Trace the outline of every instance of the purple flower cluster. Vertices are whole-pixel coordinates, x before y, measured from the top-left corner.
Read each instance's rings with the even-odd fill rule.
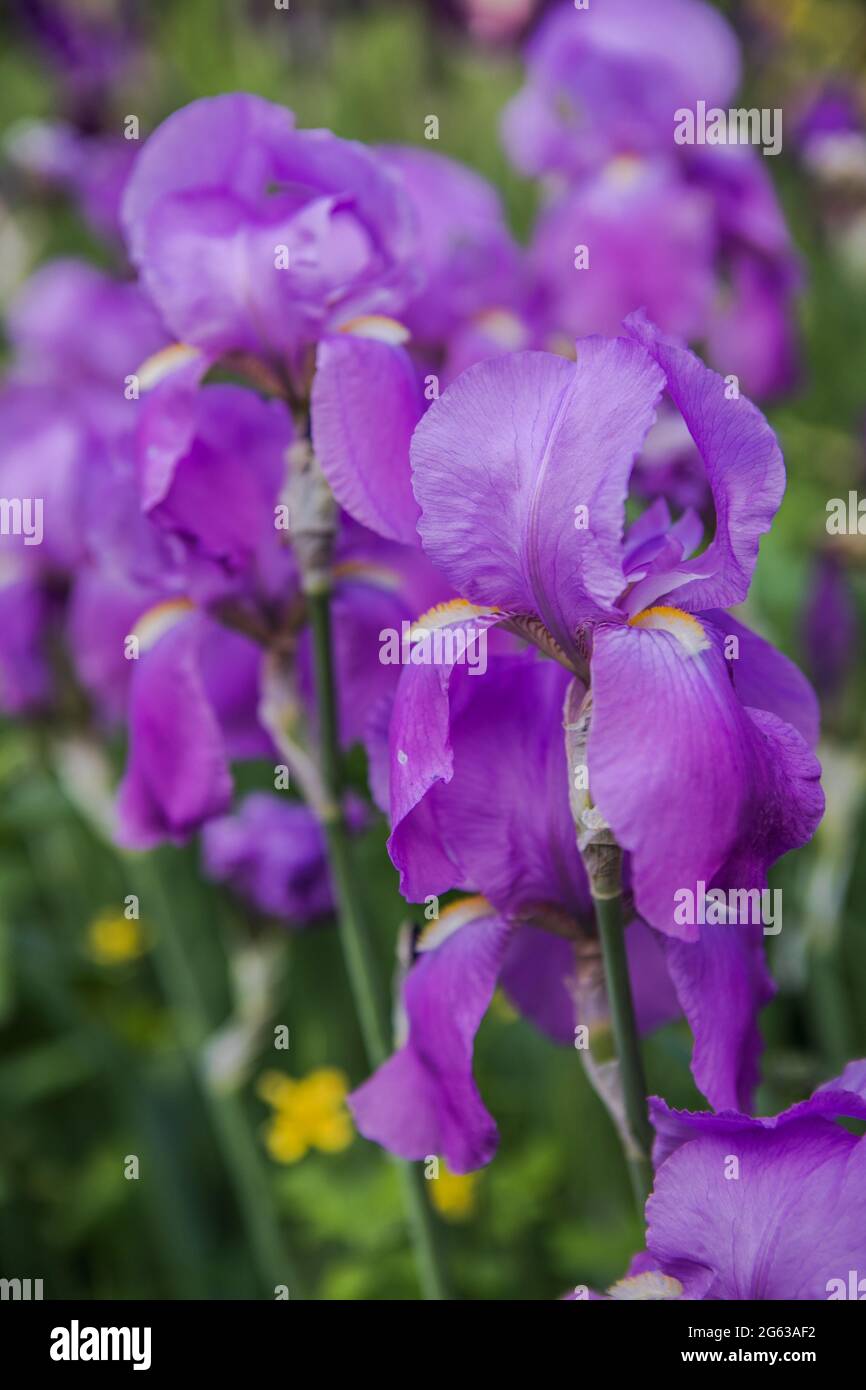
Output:
[[[350,1098],[360,1132],[409,1160],[440,1153],[457,1174],[491,1161],[498,1137],[473,1077],[473,1040],[497,985],[551,1039],[570,1046],[597,1006],[580,965],[598,958],[591,893],[580,849],[601,831],[624,851],[628,964],[641,1032],[684,1015],[694,1036],[692,1074],[714,1111],[688,1116],[653,1103],[658,1145],[646,1247],[630,1276],[691,1298],[814,1297],[865,1254],[861,1141],[834,1124],[836,1115],[864,1117],[863,1064],[774,1121],[750,1118],[761,1049],[758,1014],[772,994],[760,918],[704,905],[763,903],[772,864],[810,839],[822,815],[816,697],[798,669],[728,611],[742,602],[786,486],[781,450],[767,421],[751,400],[790,385],[795,361],[790,312],[799,269],[764,163],[754,149],[675,146],[672,111],[699,100],[726,106],[739,84],[739,49],[723,19],[698,0],[607,0],[584,11],[556,5],[529,44],[526,83],[505,114],[505,141],[520,169],[549,178],[549,192],[527,253],[510,236],[496,193],[476,174],[429,150],[366,146],[297,125],[290,111],[242,92],[198,101],[172,115],[147,139],[124,183],[119,221],[135,279],[119,279],[73,260],[43,267],[21,291],[8,321],[13,361],[0,397],[0,491],[41,505],[40,544],[4,532],[0,670],[4,708],[18,715],[52,708],[68,675],[56,662],[62,649],[99,730],[127,729],[129,751],[117,798],[117,840],[137,849],[202,833],[205,869],[275,916],[306,923],[331,911],[325,839],[312,809],[280,792],[251,794],[233,809],[235,760],[303,761],[315,722],[310,634],[290,483],[295,461],[311,448],[339,509],[332,567],[335,666],[343,743],[366,745],[373,795],[390,820],[389,849],[405,899],[429,909],[405,976],[397,1051]],[[410,624],[411,656],[401,665],[381,660],[382,638]],[[742,1180],[726,1181],[726,1155],[738,1157]],[[589,247],[588,268],[575,269],[575,244]],[[700,339],[716,371],[688,349]]]
[[[740,144],[677,145],[673,137],[676,113],[704,102],[708,109],[733,106],[741,74],[738,42],[720,13],[700,0],[669,0],[649,6],[641,0],[606,0],[577,13],[566,4],[554,7],[529,44],[527,83],[505,111],[503,132],[512,159],[523,172],[548,177],[551,192],[538,221],[530,254],[541,292],[541,315],[545,334],[616,333],[620,320],[641,305],[663,331],[706,342],[708,359],[722,371],[738,375],[743,391],[759,399],[790,389],[798,373],[792,302],[799,282],[798,262],[762,155],[756,148]],[[574,252],[586,247],[587,265],[575,272]]]

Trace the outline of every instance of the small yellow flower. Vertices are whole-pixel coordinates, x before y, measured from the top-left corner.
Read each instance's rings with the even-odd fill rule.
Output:
[[[476,1172],[460,1175],[451,1173],[441,1161],[439,1176],[430,1180],[429,1186],[431,1202],[438,1212],[448,1221],[457,1222],[465,1221],[474,1213],[477,1203],[476,1187],[481,1174]]]
[[[107,908],[89,923],[86,935],[86,949],[91,958],[99,964],[109,966],[124,964],[134,960],[141,956],[148,947],[140,920],[127,918],[122,912]]]
[[[294,1163],[304,1157],[311,1147],[330,1154],[340,1152],[351,1143],[353,1135],[351,1120],[345,1102],[348,1085],[346,1076],[335,1068],[319,1068],[298,1081],[274,1070],[263,1073],[257,1085],[257,1094],[272,1107],[274,1112],[265,1128],[265,1143],[271,1158],[280,1163]]]

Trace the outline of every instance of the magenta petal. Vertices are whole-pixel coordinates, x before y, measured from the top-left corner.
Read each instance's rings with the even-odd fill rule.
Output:
[[[840,1106],[834,1113],[857,1116],[866,1119],[866,1059],[858,1059],[850,1062],[843,1070],[840,1076],[825,1083],[815,1092],[815,1098],[823,1097],[828,1093],[844,1099],[835,1102]],[[840,1108],[843,1104],[847,1106],[856,1095],[864,1105],[862,1110],[856,1109]]]
[[[638,162],[623,175],[615,162],[571,187],[543,210],[534,232],[530,256],[552,327],[573,337],[597,333],[616,335],[625,317],[640,305],[662,330],[689,339],[700,336],[709,315],[714,293],[714,233],[711,202],[704,193],[684,181],[679,168],[665,160]],[[588,247],[589,261],[579,272],[575,270],[575,247]]]
[[[132,848],[147,848],[168,838],[180,843],[205,820],[228,809],[232,786],[223,734],[207,695],[200,668],[200,645],[207,640],[209,624],[196,614],[177,623],[140,657],[132,681],[130,697],[130,743],[128,765],[118,793],[119,843]]]
[[[697,1086],[715,1108],[750,1109],[758,1079],[762,1041],[757,1021],[758,1013],[775,992],[766,966],[761,926],[722,924],[701,926],[698,942],[668,940],[667,965],[684,1013],[695,1038],[691,1067]]]
[[[769,530],[784,493],[785,469],[776,436],[759,410],[747,398],[727,399],[725,380],[708,368],[692,353],[661,335],[641,314],[632,314],[624,324],[632,337],[646,348],[665,371],[669,393],[685,421],[701,455],[712,492],[716,516],[716,532],[708,548],[699,556],[683,562],[671,570],[670,601],[690,611],[711,608],[726,608],[745,599],[757,557],[760,535]]]
[[[441,343],[484,310],[512,304],[521,289],[521,252],[508,230],[498,194],[478,173],[443,155],[415,146],[384,146],[378,152],[400,176],[421,230],[413,255],[420,259],[424,286],[399,313],[415,339],[425,343]]]
[[[271,738],[259,721],[258,711],[261,694],[261,678],[265,655],[262,647],[244,635],[217,623],[210,623],[200,650],[200,671],[206,695],[219,723],[228,759],[264,758],[272,759],[276,751]]]
[[[401,872],[401,891],[414,901],[456,887],[484,894],[499,911],[514,916],[536,916],[551,908],[574,916],[589,907],[585,877],[578,854],[570,811],[561,727],[563,700],[570,676],[563,668],[532,653],[493,657],[484,676],[469,674],[465,665],[452,670],[449,680],[439,668],[408,668],[398,688],[391,731],[391,857]]]
[[[820,731],[820,710],[817,697],[808,680],[793,662],[766,640],[743,625],[729,614],[711,612],[699,615],[699,621],[712,624],[724,644],[725,637],[734,636],[738,639],[738,656],[729,662],[735,689],[742,703],[749,707],[768,711],[793,726],[812,747],[817,744]]]
[[[422,512],[418,528],[427,553],[459,592],[473,601],[540,616],[565,651],[574,651],[574,632],[581,620],[610,611],[623,586],[621,550],[625,496],[632,463],[652,422],[663,378],[645,353],[627,340],[586,339],[578,343],[576,364],[546,353],[522,352],[476,364],[456,380],[420,421],[412,442],[413,487]]]
[[[142,509],[148,511],[162,502],[171,487],[179,460],[189,448],[194,437],[198,416],[200,383],[213,363],[210,357],[195,351],[186,351],[180,345],[174,350],[175,360],[168,373],[144,396],[135,429],[135,453]]]
[[[557,1043],[574,1046],[577,1017],[575,996],[576,966],[574,944],[566,939],[534,926],[517,928],[510,939],[499,982],[520,1012]],[[665,960],[664,939],[636,919],[626,929],[626,942],[632,987],[639,1030],[643,1035],[681,1015],[681,1011]]]
[[[654,1191],[647,1205],[647,1249],[661,1268],[684,1283],[684,1298],[715,1300],[827,1300],[834,1279],[847,1284],[850,1269],[862,1271],[866,1242],[866,1143],[824,1119],[800,1119],[776,1129],[755,1128],[701,1135],[674,1152],[657,1170]],[[738,1161],[738,1176],[732,1177],[732,1157]]]
[[[166,336],[153,307],[136,284],[118,280],[84,261],[65,258],[43,264],[23,285],[9,305],[6,328],[15,353],[16,375],[23,380],[56,382],[59,394],[70,393],[79,409],[99,410],[98,423],[103,430],[114,433],[127,428],[131,406],[124,396],[125,378],[137,372],[142,363],[165,344]]]
[[[156,596],[153,591],[114,573],[92,568],[83,568],[79,574],[71,594],[67,619],[67,637],[79,679],[102,717],[112,721],[119,721],[125,712],[130,684],[137,664],[124,658],[124,638],[133,631],[136,621],[154,602]]]
[[[721,872],[741,874],[722,886],[764,887],[767,868],[784,853],[809,839],[823,811],[818,762],[796,731],[768,712],[744,709],[735,693],[723,656],[695,619],[674,610],[667,629],[607,625],[596,630],[592,663],[593,713],[588,753],[589,779],[595,800],[623,848],[630,851],[636,908],[651,926],[687,940],[697,940],[699,927],[675,923],[674,914],[679,889],[696,893],[700,879],[709,888]]]
[[[490,1162],[497,1145],[496,1127],[483,1104],[472,1074],[472,1053],[475,1035],[492,997],[509,936],[509,927],[493,915],[475,918],[445,937],[441,945],[422,954],[407,976],[403,993],[409,1028],[406,1044],[348,1099],[359,1132],[403,1158],[413,1160],[441,1154],[453,1173],[464,1173]]]
[[[312,435],[316,456],[340,505],[356,520],[386,538],[408,544],[418,544],[417,529],[418,507],[412,492],[409,465],[409,447],[412,433],[421,415],[423,403],[419,382],[410,358],[402,347],[352,335],[330,337],[319,344],[311,404]]]
[[[532,926],[515,929],[510,939],[501,974],[501,986],[520,1012],[556,1042],[565,1045],[574,1044],[576,1023],[575,990],[576,961],[573,942]]]
[[[626,928],[626,944],[638,1030],[644,1035],[682,1015],[681,1005],[672,980],[666,949],[669,944],[664,936],[649,927],[639,919],[635,919]]]
[[[301,925],[329,912],[333,903],[322,828],[306,806],[268,793],[251,793],[243,801],[235,813],[212,820],[204,828],[202,838],[204,865],[209,876],[219,882],[227,882],[260,910]]]
[[[529,81],[506,109],[503,134],[510,156],[523,172],[582,172],[617,153],[671,148],[675,110],[704,99],[708,107],[727,105],[738,84],[740,69],[739,47],[736,35],[714,6],[694,0],[603,0],[575,13],[572,5],[554,4],[527,49]]]
[[[654,1161],[657,1167],[680,1146],[700,1134],[734,1134],[762,1129],[775,1129],[807,1119],[833,1119],[846,1118],[866,1120],[866,1059],[850,1062],[841,1075],[821,1085],[807,1100],[796,1103],[776,1116],[755,1117],[727,1108],[716,1112],[675,1110],[659,1097],[651,1097],[649,1102],[652,1122],[655,1129]]]
[[[149,447],[144,447],[145,487],[150,499],[150,516],[159,527],[182,542],[191,577],[190,592],[218,590],[228,583],[245,581],[253,585],[256,553],[278,550],[279,538],[274,527],[275,509],[287,471],[286,452],[292,437],[291,419],[280,401],[264,401],[250,392],[234,385],[213,385],[198,390],[190,403],[189,433],[171,464],[170,473],[160,469],[160,491],[148,485]],[[159,411],[159,399],[153,399],[145,406]]]

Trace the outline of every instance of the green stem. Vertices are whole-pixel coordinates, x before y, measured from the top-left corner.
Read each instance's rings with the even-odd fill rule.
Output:
[[[807,1005],[815,1038],[824,1061],[830,1069],[838,1074],[854,1053],[855,1044],[853,1039],[849,1003],[837,956],[823,944],[813,945],[808,954]]]
[[[339,935],[366,1053],[371,1067],[380,1066],[390,1054],[389,1012],[367,923],[359,906],[360,897],[355,880],[348,832],[341,801],[342,777],[331,632],[330,594],[323,588],[306,594],[312,637],[322,771],[326,790],[326,803],[320,808],[336,900]],[[417,1166],[398,1161],[414,1252],[424,1298],[438,1301],[448,1297],[440,1261],[433,1218],[423,1188],[424,1180]]]
[[[626,1126],[626,1154],[635,1197],[641,1212],[652,1187],[653,1176],[651,1159],[652,1131],[648,1115],[647,1092],[640,1041],[636,1021],[626,951],[621,896],[617,863],[616,884],[612,884],[608,873],[603,895],[597,896],[599,885],[593,882],[595,913],[602,950],[606,988],[618,1061]]]
[[[268,1177],[237,1092],[217,1089],[203,1068],[202,1047],[210,1033],[210,1021],[184,941],[178,916],[169,912],[157,869],[146,871],[144,900],[152,902],[160,923],[153,948],[156,966],[178,1028],[180,1038],[206,1106],[241,1217],[251,1255],[262,1291],[273,1298],[276,1285],[286,1285],[292,1298],[302,1297],[299,1276],[279,1234],[279,1217],[272,1199]],[[128,860],[138,878],[142,878],[142,860]]]

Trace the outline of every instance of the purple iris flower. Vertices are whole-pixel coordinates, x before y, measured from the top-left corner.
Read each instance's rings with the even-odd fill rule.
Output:
[[[810,746],[817,738],[817,702],[807,682],[788,660],[722,610],[745,599],[762,532],[768,531],[784,490],[784,466],[775,436],[758,410],[743,397],[731,398],[724,380],[638,315],[631,317],[624,338],[579,340],[576,363],[542,353],[515,354],[471,367],[427,412],[412,438],[413,487],[421,512],[418,527],[426,552],[459,593],[489,616],[516,624],[591,684],[592,709],[587,761],[592,804],[627,853],[636,910],[648,924],[670,937],[667,960],[696,1040],[693,1067],[698,1084],[714,1105],[748,1106],[760,1045],[755,1014],[771,993],[754,906],[773,861],[810,838],[823,812],[818,765]],[[687,511],[674,523],[663,500],[655,503],[624,535],[624,504],[630,474],[664,389],[679,410],[701,456],[714,502],[716,532],[704,550],[698,516]],[[751,893],[750,921],[705,920],[696,903],[710,890]],[[392,764],[391,811],[414,796],[412,760]],[[399,831],[391,845],[399,861]]]
[[[231,758],[275,757],[272,742],[257,720],[260,674],[264,653],[253,641],[216,623],[181,600],[151,609],[138,623],[139,654],[130,686],[128,713],[130,744],[127,766],[118,794],[118,842],[134,848],[147,848],[166,839],[181,843],[207,820],[228,811],[232,796]]]
[[[764,160],[756,150],[742,146],[679,146],[674,143],[675,112],[702,100],[708,108],[728,108],[739,79],[738,43],[721,15],[698,0],[662,0],[649,8],[639,0],[609,0],[584,12],[564,6],[551,15],[527,50],[528,82],[506,111],[504,134],[511,157],[524,172],[555,176],[556,194],[541,213],[531,253],[547,306],[548,328],[573,335],[611,331],[626,314],[643,305],[663,330],[706,342],[709,359],[725,374],[736,374],[745,392],[759,398],[790,390],[797,376],[796,336],[792,305],[801,280],[799,266]],[[586,246],[589,260],[578,266],[575,251]]]
[[[278,757],[259,715],[265,646],[279,641],[295,656],[300,718],[310,689],[310,655],[289,531],[276,525],[287,478],[293,424],[286,406],[230,384],[201,385],[209,358],[195,349],[168,347],[159,318],[142,291],[71,260],[50,265],[33,277],[12,307],[8,327],[15,357],[0,399],[4,432],[0,471],[7,497],[37,497],[43,504],[41,543],[30,546],[16,533],[3,537],[7,573],[3,599],[10,612],[0,643],[3,700],[14,711],[46,703],[53,691],[47,652],[49,635],[65,635],[75,669],[100,721],[112,723],[128,714],[131,752],[119,799],[119,834],[133,847],[185,838],[211,817],[228,811],[232,790],[231,761],[241,757]],[[420,550],[381,539],[344,518],[335,549],[334,627],[343,734],[347,742],[365,737],[368,711],[393,692],[400,669],[377,661],[380,630],[406,621],[449,593]]]
[[[834,1300],[866,1297],[866,1140],[838,1124],[838,1119],[866,1120],[866,1061],[854,1061],[837,1078],[824,1084],[808,1099],[771,1118],[754,1118],[728,1110],[717,1114],[677,1112],[655,1097],[649,1104],[657,1133],[655,1189],[647,1204],[647,1250],[633,1264],[631,1274],[608,1291],[615,1298],[679,1298],[697,1300]]]
[[[263,595],[255,566],[232,577],[233,604],[215,603],[214,612],[252,624],[253,635],[225,627],[183,594],[152,606],[139,617],[131,633],[139,637],[140,657],[131,664],[128,713],[131,752],[117,802],[121,843],[141,849],[167,838],[181,843],[210,819],[229,812],[233,785],[231,763],[237,759],[264,758],[276,764],[283,761],[262,721],[266,648],[273,641],[287,643],[293,651],[298,720],[308,719],[313,706],[309,633],[298,625],[304,619],[296,583],[288,581],[279,598]],[[421,552],[383,542],[349,523],[337,544],[333,603],[335,668],[337,673],[341,736],[345,745],[366,740],[371,713],[382,703],[389,707],[401,668],[378,661],[381,629],[401,630],[440,582]],[[241,475],[224,496],[243,495],[250,479]],[[216,572],[209,556],[204,570],[210,587]],[[201,576],[197,561],[186,576]],[[268,517],[266,539],[273,533],[273,521]]]
[[[47,700],[52,686],[45,657],[48,636],[63,619],[64,595],[95,558],[95,533],[110,514],[118,519],[118,449],[130,437],[137,406],[124,393],[140,362],[166,341],[157,317],[136,286],[117,282],[96,269],[71,259],[49,264],[37,272],[17,294],[6,321],[13,356],[0,396],[0,478],[3,494],[39,508],[39,536],[31,526],[33,543],[14,531],[2,538],[7,602],[18,592],[20,609],[14,621],[2,624],[0,667],[19,674],[5,678],[6,699],[20,709]],[[123,548],[138,552],[137,510],[131,479],[126,483],[124,519],[134,518],[132,529],[124,528]],[[104,631],[99,623],[79,631],[81,645],[73,645],[73,659],[85,654],[90,640]],[[17,642],[26,628],[31,640],[25,660]],[[117,667],[126,667],[118,646]]]
[[[103,573],[108,566],[123,577],[114,614],[105,613],[102,632],[115,631],[125,609],[120,590],[132,601],[137,586],[150,595],[128,632],[140,638],[140,654],[128,679],[130,754],[118,804],[120,837],[125,844],[141,848],[167,838],[180,842],[213,817],[228,812],[232,793],[231,761],[250,756],[282,761],[262,721],[266,649],[280,648],[293,671],[295,716],[302,721],[312,706],[309,640],[289,527],[277,526],[288,475],[287,451],[294,434],[287,406],[233,385],[199,385],[209,359],[196,349],[173,347],[158,354],[143,366],[131,453],[134,511],[129,523],[145,530],[145,540],[125,562],[117,538],[128,533],[129,478],[122,472],[94,522]],[[384,626],[397,629],[443,590],[421,550],[385,541],[345,519],[334,547],[334,639],[342,733],[346,744],[365,737],[368,710],[394,690],[400,668],[378,662],[378,634]],[[87,678],[111,660],[103,642],[90,641]],[[98,578],[75,604],[106,604],[110,596]],[[123,450],[113,450],[115,474],[121,473],[127,461]]]
[[[298,586],[294,562],[285,531],[276,527],[278,503],[287,481],[287,450],[294,436],[291,417],[283,402],[263,399],[238,385],[197,385],[203,359],[192,354],[190,362],[144,395],[137,424],[135,451],[141,506],[154,525],[175,541],[177,566],[184,571],[186,596],[211,605],[237,596],[253,595],[260,601],[282,602]]]
[[[547,16],[526,48],[528,82],[507,107],[503,123],[505,143],[515,164],[526,174],[559,173],[582,175],[624,152],[643,154],[672,148],[675,111],[704,99],[708,106],[727,107],[740,79],[739,45],[732,30],[716,9],[700,0],[659,0],[648,6],[641,0],[605,0],[581,10],[563,3]]]
[[[543,208],[533,234],[530,258],[544,300],[548,329],[578,337],[591,332],[614,333],[625,316],[641,305],[665,331],[690,339],[700,335],[709,316],[715,290],[716,235],[712,201],[704,191],[683,179],[681,167],[669,157],[644,159],[622,154],[583,178]],[[586,264],[575,268],[580,247],[586,247]]]
[[[442,1153],[452,1171],[464,1172],[490,1161],[497,1143],[496,1128],[481,1099],[471,1070],[474,1038],[498,980],[519,1009],[556,1042],[574,1045],[577,1020],[589,1022],[577,981],[579,952],[591,948],[591,909],[587,882],[576,844],[563,759],[562,705],[570,673],[532,651],[492,650],[487,670],[477,678],[469,664],[407,665],[398,688],[387,741],[374,751],[374,779],[382,795],[390,783],[391,855],[400,872],[402,893],[411,901],[427,902],[454,888],[474,894],[444,909],[420,934],[404,988],[405,1024],[398,1051],[349,1100],[361,1133],[407,1159]],[[660,937],[637,920],[628,928],[627,943],[640,1025],[646,1032],[678,1014]],[[445,605],[420,623],[430,634],[442,629],[454,609],[466,616],[467,605]]]
[[[281,800],[276,794],[253,793],[245,797],[234,814],[212,820],[203,828],[202,841],[204,867],[210,878],[228,883],[262,912],[284,919],[292,925],[306,925],[332,912],[333,895],[328,872],[324,831],[311,810],[299,802]],[[357,829],[365,818],[361,803],[353,800],[348,807],[351,822]]]
[[[408,461],[410,436],[427,405],[467,365],[521,346],[535,346],[543,327],[539,290],[506,226],[500,201],[494,189],[473,171],[430,151],[407,147],[384,147],[378,152],[399,179],[420,232],[413,252],[420,276],[418,286],[399,309],[399,322],[378,316],[362,316],[319,341],[311,400],[311,427],[316,456],[338,501],[356,520],[388,539],[417,546],[417,506],[411,491]]]
[[[379,157],[359,144],[343,140],[324,130],[297,130],[290,111],[252,95],[238,93],[199,100],[173,114],[151,135],[139,156],[125,193],[123,215],[130,254],[146,288],[175,337],[218,357],[231,352],[252,353],[278,364],[296,366],[302,349],[333,327],[361,313],[388,313],[401,303],[417,277],[409,254],[414,236],[412,213],[398,178]]]
[[[384,146],[378,152],[399,175],[415,215],[419,231],[417,253],[423,274],[421,288],[402,308],[398,317],[412,335],[413,345],[438,351],[466,323],[491,310],[520,307],[527,297],[527,278],[519,248],[507,227],[498,193],[479,174],[452,160],[423,148]]]
[[[643,158],[622,154],[551,201],[539,216],[529,257],[536,274],[547,333],[615,332],[616,323],[641,304],[662,329],[687,339],[706,338],[709,358],[724,374],[737,374],[743,391],[762,398],[790,389],[797,379],[796,337],[792,305],[801,282],[800,266],[772,186],[759,154],[750,150],[718,147],[677,164],[668,155]]]
[[[135,375],[142,364],[169,341],[156,311],[138,285],[116,279],[82,261],[61,258],[42,267],[23,285],[8,311],[5,324],[14,358],[6,379],[9,385],[49,387],[61,405],[76,412],[97,437],[110,439],[132,432],[136,409],[126,389],[128,378]]]
[[[300,719],[312,708],[311,654],[294,558],[284,531],[275,530],[275,514],[285,472],[285,446],[291,434],[288,414],[279,402],[266,403],[240,388],[212,386],[197,390],[172,413],[143,411],[140,459],[150,528],[173,545],[169,574],[162,574],[163,594],[170,576],[175,590],[139,618],[140,658],[133,664],[129,701],[130,756],[118,803],[122,842],[140,848],[167,838],[181,842],[212,817],[228,812],[232,791],[231,761],[254,756],[282,762],[261,720],[266,649],[276,644],[291,654]],[[381,701],[392,697],[400,669],[377,660],[381,629],[397,629],[441,592],[441,581],[420,551],[384,541],[346,519],[337,537],[334,559],[334,645],[342,739],[347,745],[366,736],[369,712]]]

